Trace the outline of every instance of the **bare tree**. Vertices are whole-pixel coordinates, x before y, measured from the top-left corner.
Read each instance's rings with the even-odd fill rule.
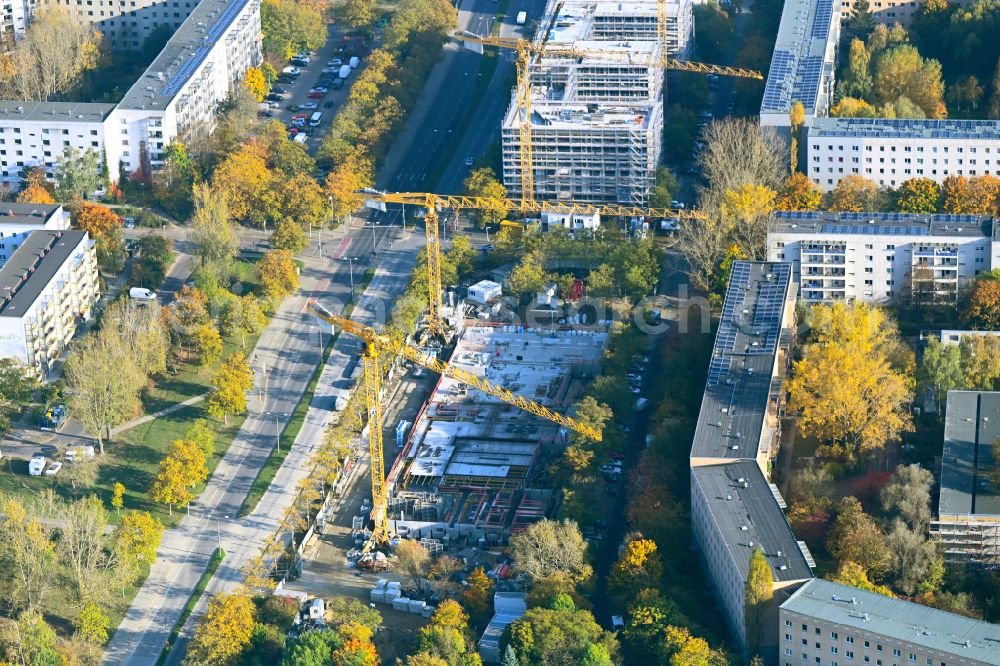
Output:
[[[101,36],[88,24],[75,21],[64,10],[57,8],[46,8],[40,10],[28,29],[24,38],[17,43],[13,51],[3,56],[0,62],[0,92],[6,99],[19,99],[31,101],[46,101],[59,94],[73,89],[78,83],[82,72],[96,67],[101,55]]]
[[[897,467],[889,482],[882,490],[880,496],[883,507],[886,512],[898,515],[910,528],[919,533],[925,532],[931,517],[931,490],[933,483],[933,474],[917,465],[903,465]]]
[[[779,137],[773,128],[761,128],[754,120],[743,118],[727,118],[709,124],[702,135],[706,145],[699,155],[702,172],[709,185],[709,189],[720,194],[730,190],[737,190],[742,186],[752,184],[766,186],[777,192],[787,175],[786,158],[788,153],[785,141]]]
[[[65,574],[72,592],[81,606],[87,602],[103,600],[109,587],[107,577],[112,560],[105,546],[106,513],[99,499],[93,496],[58,505],[56,516],[60,525],[57,553],[66,568]]]
[[[717,210],[713,214],[709,214],[705,219],[686,219],[682,221],[678,235],[678,247],[684,255],[688,263],[690,277],[696,288],[707,291],[711,287],[712,277],[725,254],[728,244],[732,242],[728,227],[721,212]]]
[[[558,521],[543,520],[533,524],[527,530],[511,538],[511,547],[516,569],[535,581],[557,578],[564,578],[576,582],[583,582],[591,576],[592,570],[586,559],[587,546],[576,523],[569,520]]]
[[[409,576],[414,587],[419,587],[420,581],[426,572],[430,559],[430,555],[424,546],[415,540],[405,539],[400,541],[394,553],[396,557],[398,569]]]
[[[160,309],[141,304],[129,299],[115,301],[107,307],[102,318],[102,335],[108,335],[119,342],[126,349],[133,350],[133,355],[139,367],[147,376],[165,372],[169,340],[168,333],[160,315]]]

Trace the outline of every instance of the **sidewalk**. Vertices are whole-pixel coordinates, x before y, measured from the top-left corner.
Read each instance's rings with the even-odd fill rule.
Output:
[[[170,414],[186,407],[197,403],[205,399],[208,394],[206,393],[191,398],[151,414],[147,414],[125,423],[111,430],[111,435],[113,436],[130,429],[148,422],[154,419]]]

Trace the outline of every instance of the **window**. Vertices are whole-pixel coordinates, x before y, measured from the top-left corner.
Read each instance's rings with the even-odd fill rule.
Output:
[[[900,657],[901,655],[901,650],[897,648],[893,648],[895,649],[892,649],[892,656],[896,657]],[[880,652],[881,650],[881,646],[879,646]]]
[[[866,640],[865,642],[864,640],[864,647],[865,649],[869,649],[870,647],[870,642]]]
[[[913,653],[909,653],[908,658],[909,661],[912,662],[916,662],[916,655]]]
[[[853,651],[848,650],[846,653],[847,660],[848,659],[853,661],[854,655]]]
[[[834,640],[838,640],[838,633],[836,632],[831,632],[831,638]]]
[[[784,640],[787,642],[791,642],[791,635],[792,634],[786,633],[784,637]]]
[[[792,651],[790,648],[786,648],[784,651],[785,656],[790,656],[792,655]]]
[[[838,654],[838,647],[834,646],[832,646],[831,649],[831,653],[834,654]]]
[[[808,625],[803,623],[801,626],[802,631],[807,631],[808,629]]]
[[[784,622],[784,623],[786,627],[790,627],[792,626],[792,622],[791,621],[786,619]]]

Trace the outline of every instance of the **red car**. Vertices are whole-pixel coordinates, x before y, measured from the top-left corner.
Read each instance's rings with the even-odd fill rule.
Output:
[[[325,95],[322,91],[315,89],[313,89],[309,91],[308,96],[310,98],[321,98]]]

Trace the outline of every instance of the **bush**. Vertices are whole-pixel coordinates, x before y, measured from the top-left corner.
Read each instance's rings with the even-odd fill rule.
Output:
[[[262,598],[255,598],[258,608],[257,618],[260,623],[277,626],[284,634],[288,632],[292,627],[299,608],[298,602],[293,598],[275,595]]]
[[[139,240],[136,247],[132,267],[132,274],[128,282],[128,287],[142,287],[154,290],[159,288],[175,258],[173,250],[173,241],[158,235],[148,235]]]

